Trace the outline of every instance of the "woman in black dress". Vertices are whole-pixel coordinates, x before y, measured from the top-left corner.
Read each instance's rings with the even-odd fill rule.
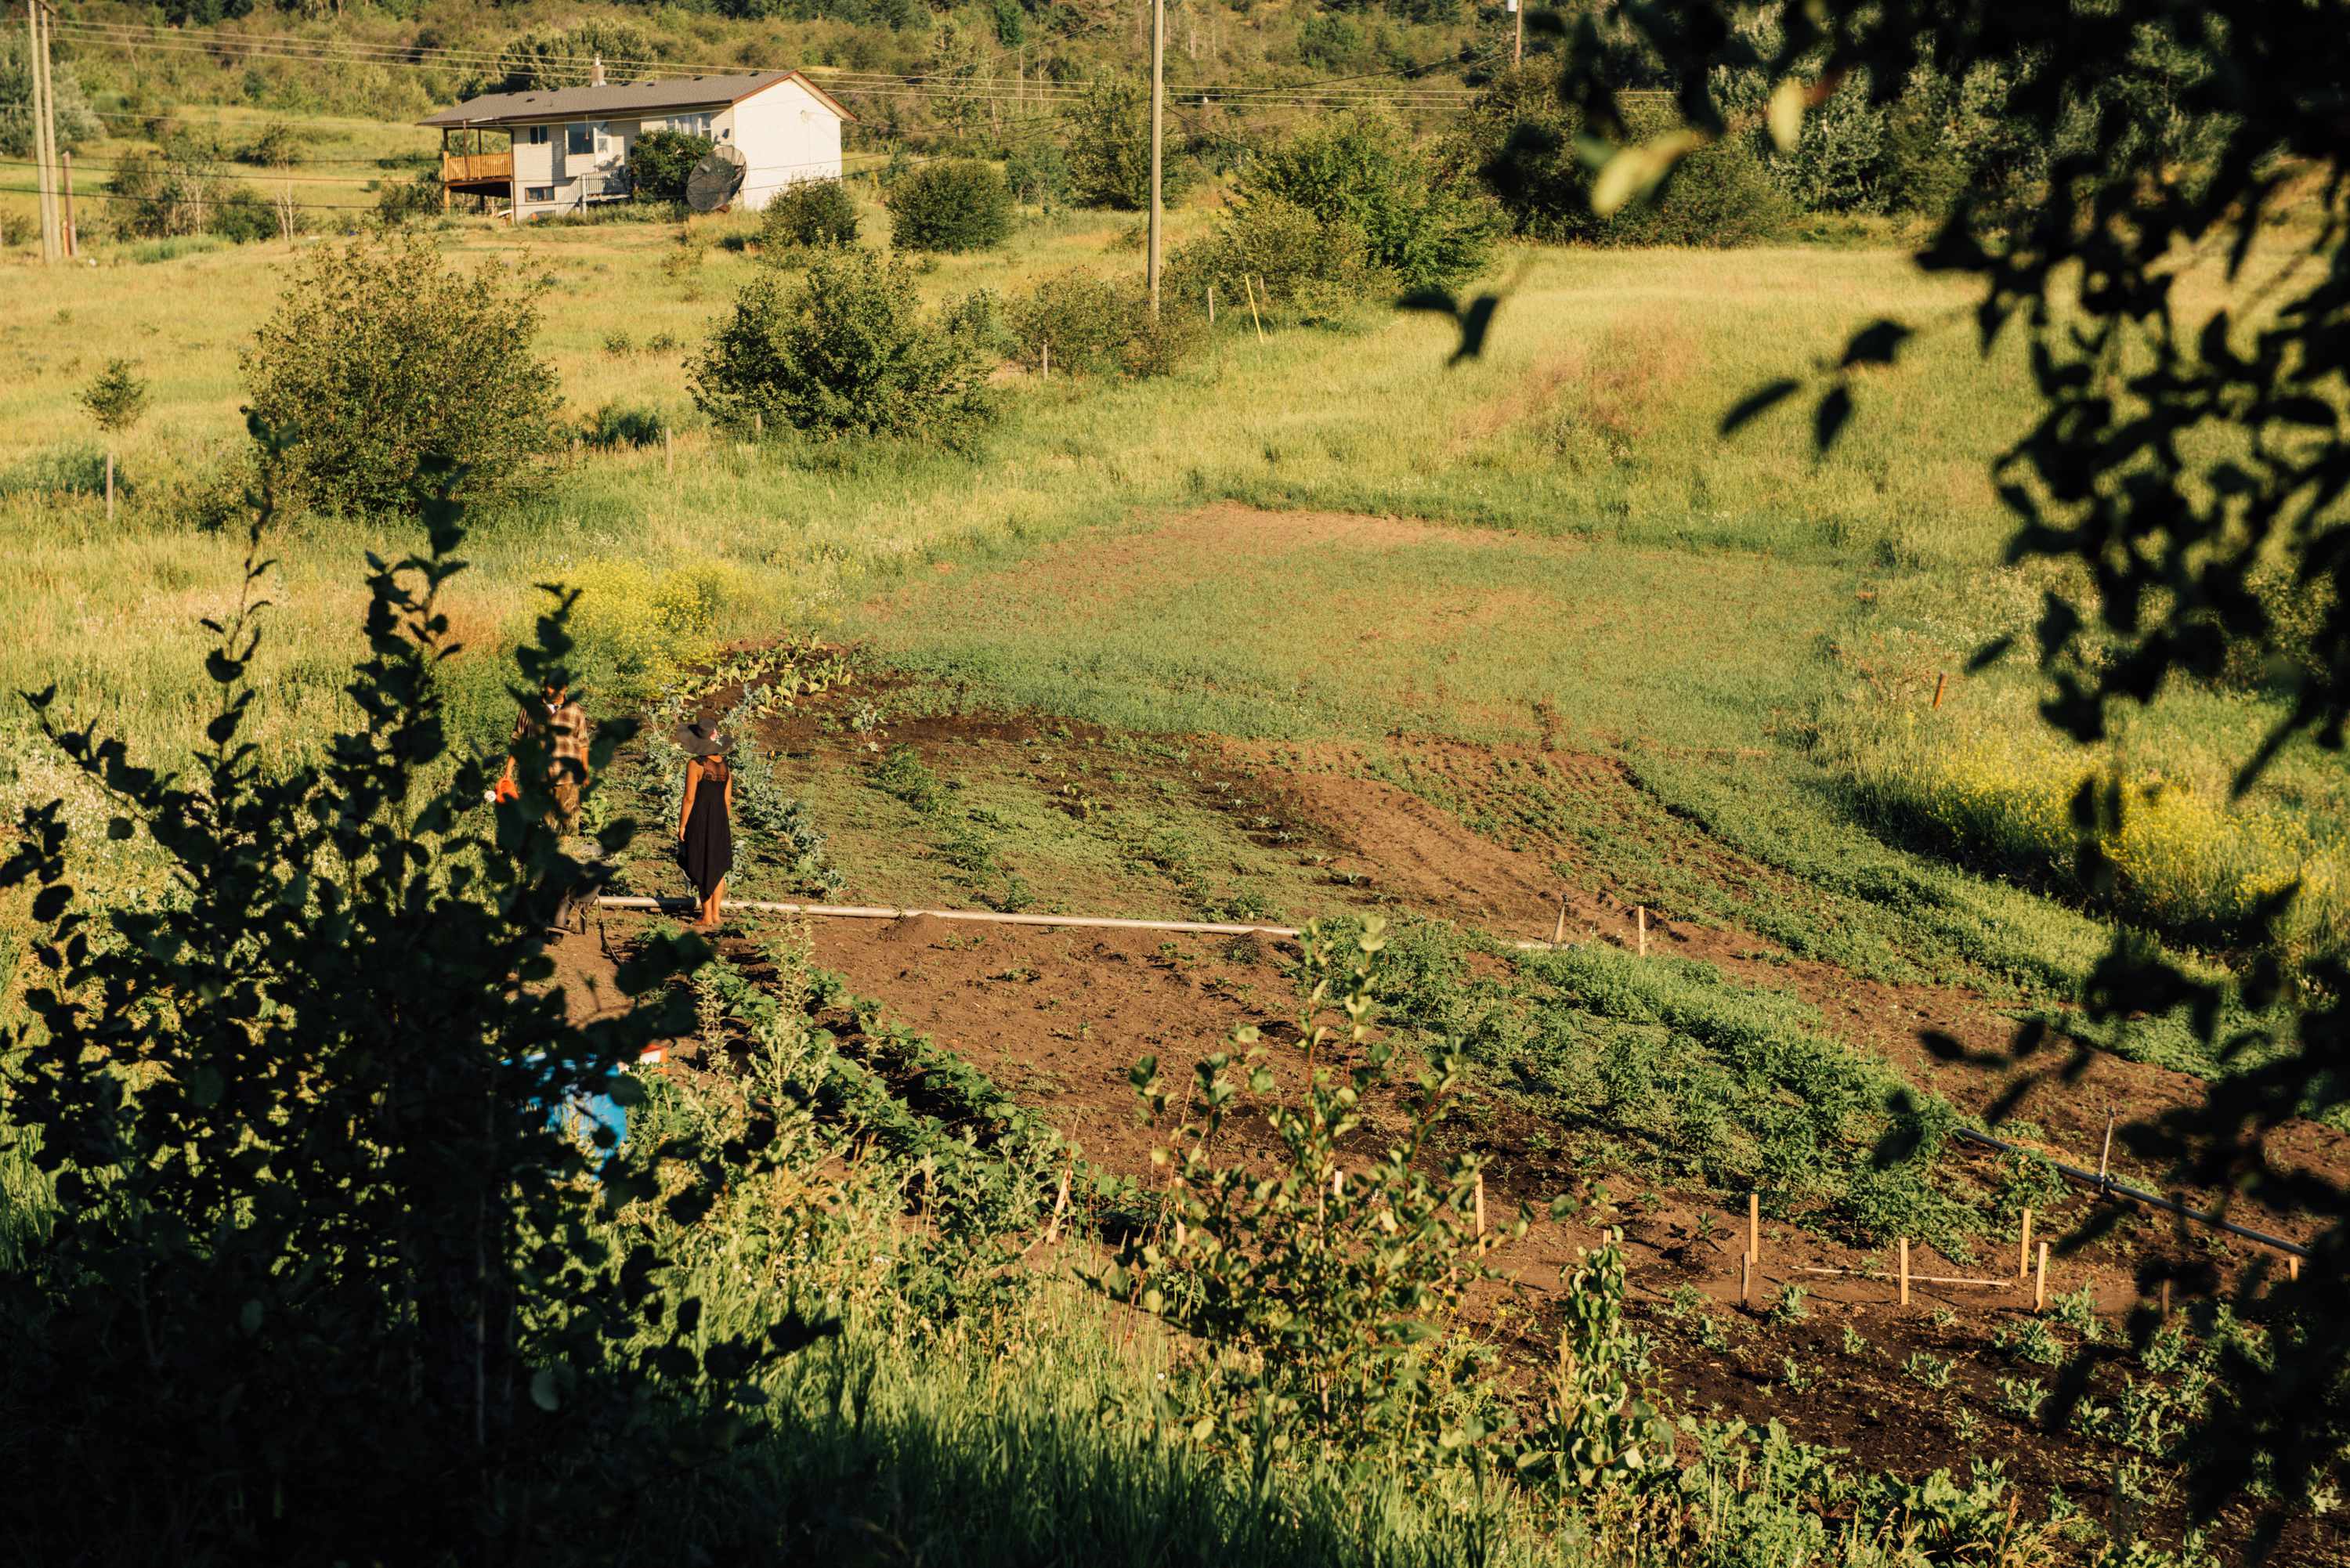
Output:
[[[712,930],[718,926],[723,885],[734,861],[731,819],[733,774],[727,757],[733,743],[720,736],[712,721],[700,720],[681,727],[673,736],[679,745],[690,753],[678,834],[681,863],[701,902],[697,929]]]

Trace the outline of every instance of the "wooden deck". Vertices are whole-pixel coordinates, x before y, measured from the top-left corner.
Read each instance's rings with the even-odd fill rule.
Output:
[[[476,193],[506,194],[511,186],[514,171],[513,155],[510,151],[492,153],[461,153],[443,151],[442,158],[442,182],[448,190]]]

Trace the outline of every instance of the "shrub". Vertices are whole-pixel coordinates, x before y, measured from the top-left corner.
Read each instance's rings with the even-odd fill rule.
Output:
[[[252,140],[239,147],[234,154],[235,161],[252,166],[270,168],[289,168],[300,162],[306,143],[302,132],[285,121],[272,121]]]
[[[1071,196],[1078,204],[1131,211],[1146,210],[1149,194],[1149,140],[1147,88],[1133,80],[1104,78],[1096,82],[1064,113],[1064,155]],[[1162,158],[1162,201],[1172,204],[1189,188],[1196,172],[1189,161],[1179,156]]]
[[[761,215],[760,244],[766,252],[854,245],[859,234],[859,219],[854,201],[840,179],[797,181],[775,193]]]
[[[1018,343],[1008,321],[1005,302],[994,290],[983,287],[958,298],[942,310],[941,323],[947,334],[991,358],[1003,358],[1014,353]]]
[[[910,272],[902,262],[857,249],[822,256],[795,287],[773,274],[754,280],[706,347],[691,375],[696,402],[718,420],[747,427],[754,415],[816,435],[910,435],[962,445],[994,417],[983,358],[972,348],[923,319]]]
[[[1142,286],[1109,281],[1084,269],[1071,269],[1045,278],[1007,306],[1003,319],[1014,359],[1030,369],[1044,369],[1049,345],[1051,369],[1074,374],[1120,373],[1139,378],[1170,374],[1196,348],[1204,332],[1204,313],[1162,296],[1162,315],[1153,323]]]
[[[1367,266],[1392,275],[1406,288],[1454,287],[1485,266],[1501,217],[1493,203],[1455,166],[1446,166],[1414,147],[1403,128],[1383,116],[1362,114],[1320,124],[1252,159],[1235,182],[1234,203],[1241,212],[1262,200],[1286,202],[1310,213],[1338,239],[1359,245]]]
[[[511,493],[547,445],[559,397],[558,377],[533,350],[538,312],[526,286],[491,266],[460,272],[422,239],[390,236],[314,251],[294,270],[285,297],[241,360],[251,400],[248,410],[270,470],[296,501],[326,512],[369,515],[419,506],[442,484],[432,470],[450,466],[452,494],[476,500]]]
[[[443,197],[443,190],[437,171],[421,171],[409,180],[397,182],[384,186],[378,194],[377,210],[379,220],[387,227],[397,227],[411,220],[439,213]]]
[[[660,443],[668,422],[658,410],[607,402],[587,418],[580,436],[589,446],[601,450],[616,450],[622,447],[642,448]]]
[[[663,128],[639,135],[629,151],[629,171],[633,192],[639,200],[676,202],[685,200],[687,181],[693,168],[714,146],[711,138]]]
[[[230,190],[213,212],[208,231],[234,244],[253,244],[276,237],[282,233],[280,217],[276,208],[248,186],[237,186]]]
[[[528,1518],[571,1518],[658,1485],[669,1467],[714,1465],[750,1431],[756,1385],[793,1346],[829,1329],[770,1303],[723,1315],[664,1292],[695,1262],[690,1229],[727,1190],[783,1201],[765,1138],[720,1150],[688,1129],[626,1144],[567,1109],[595,1096],[641,1108],[650,1089],[629,1070],[644,1047],[693,1024],[671,981],[705,951],[656,934],[621,986],[629,1002],[587,1023],[548,986],[546,925],[558,900],[608,886],[609,860],[566,857],[549,826],[545,742],[523,743],[521,801],[484,805],[499,762],[454,753],[437,677],[450,651],[442,599],[462,535],[442,517],[426,554],[369,568],[364,659],[350,671],[348,726],[293,760],[264,761],[249,736],[257,612],[228,617],[204,663],[213,688],[206,746],[173,768],[131,767],[119,741],[65,728],[36,701],[47,741],[115,805],[109,836],[149,839],[183,896],[141,908],[97,909],[67,878],[82,859],[60,801],[24,810],[0,887],[34,895],[23,1022],[0,1037],[11,1143],[43,1205],[11,1231],[0,1334],[0,1403],[11,1410],[12,1545],[33,1560],[481,1561],[530,1558]],[[559,611],[508,676],[525,689],[562,668]],[[607,722],[594,739],[599,770],[629,727]],[[639,1219],[666,1197],[667,1225]]]
[[[899,248],[916,251],[956,253],[989,248],[1003,242],[1009,233],[1013,215],[1010,192],[999,170],[975,160],[950,159],[921,165],[893,185],[887,198],[892,220],[892,241]]]
[[[1783,231],[1792,213],[1787,197],[1767,174],[1750,134],[1735,134],[1691,151],[1653,197],[1602,220],[1587,204],[1592,173],[1575,151],[1583,128],[1578,113],[1561,105],[1547,78],[1530,70],[1501,74],[1473,103],[1453,145],[1451,157],[1476,171],[1506,213],[1515,233],[1537,238],[1596,244],[1728,246],[1765,242]],[[1670,109],[1638,102],[1626,108],[1627,129],[1635,141],[1664,134],[1678,125]]]
[[[1205,289],[1213,284],[1225,308],[1246,311],[1249,290],[1255,289],[1261,306],[1277,306],[1296,319],[1310,322],[1342,322],[1366,297],[1397,292],[1397,278],[1368,264],[1368,244],[1347,223],[1326,223],[1305,209],[1279,197],[1261,196],[1229,214],[1210,235],[1180,249],[1170,261],[1161,294],[1178,298],[1185,310],[1203,308]]]
[[[1048,345],[1052,365],[1074,374],[1113,369],[1131,320],[1132,302],[1111,282],[1085,269],[1072,269],[1040,279],[1028,292],[1009,303],[1005,321],[1015,345],[1014,357],[1021,365],[1033,369],[1042,366]]]

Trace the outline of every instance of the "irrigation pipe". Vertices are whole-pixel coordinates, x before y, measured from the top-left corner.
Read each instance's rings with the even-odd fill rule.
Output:
[[[1303,934],[1300,929],[1284,926],[1066,915],[1036,915],[983,910],[870,906],[835,906],[790,902],[728,899],[723,905],[726,909],[817,918],[895,920],[926,917],[949,921],[1053,928],[1101,929],[1215,935],[1295,938]],[[595,899],[599,908],[657,910],[673,909],[689,912],[695,907],[690,898],[607,895]],[[1519,950],[1548,950],[1560,944],[1540,941],[1521,941],[1513,945]]]
[[[1249,924],[1009,913],[996,911],[888,907],[843,906],[732,899],[724,901],[727,909],[819,918],[895,920],[926,917],[943,920],[1025,926],[1128,929],[1214,935],[1296,937],[1302,933],[1295,928]],[[691,899],[599,895],[598,907],[657,910],[668,908],[692,909]]]
[[[2080,1168],[2048,1159],[2041,1152],[1963,1127],[1952,1129],[1957,1137],[1973,1143],[2043,1160],[2060,1175],[2106,1193],[2119,1196],[2208,1225],[2307,1261],[2314,1255],[2308,1248],[2282,1238],[2230,1221],[2219,1215],[2201,1213],[2176,1201]]]

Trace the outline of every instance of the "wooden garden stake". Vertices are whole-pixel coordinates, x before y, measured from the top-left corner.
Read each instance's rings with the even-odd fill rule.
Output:
[[[1908,1240],[1905,1237],[1899,1240],[1898,1246],[1898,1304],[1905,1307],[1909,1304],[1910,1279]]]
[[[2098,1180],[2101,1187],[2109,1184],[2109,1168],[2110,1153],[2116,1113],[2114,1107],[2109,1106],[2107,1122],[2105,1134],[2098,1171]]]
[[[1759,1262],[1759,1192],[1750,1192],[1749,1217],[1749,1244],[1746,1254],[1750,1261]]]
[[[1216,321],[1215,292],[1211,282],[1206,288],[1206,302],[1209,323],[1212,330]]]
[[[2029,1207],[2022,1210],[2022,1231],[2019,1253],[2018,1278],[2021,1279],[2029,1275],[2032,1243],[2033,1214]]]
[[[1741,1305],[1751,1304],[1752,1281],[1754,1261],[1750,1255],[1740,1260]]]
[[[2287,1270],[2289,1281],[2298,1282],[2301,1261],[2297,1255],[2287,1254]]]
[[[1481,1171],[1475,1178],[1474,1193],[1474,1208],[1476,1232],[1481,1238],[1486,1231],[1486,1223],[1483,1178]]]
[[[1261,345],[1264,340],[1264,335],[1257,307],[1254,285],[1253,279],[1245,274],[1243,279],[1248,295],[1249,302],[1257,338]]]
[[[1946,679],[1946,672],[1939,672],[1937,677],[1937,680],[1931,705],[1932,709],[1938,711],[1943,701]]]
[[[2034,1312],[2044,1312],[2045,1308],[2047,1276],[2048,1243],[2043,1240],[2038,1247],[2034,1297]]]
[[[1073,1164],[1073,1159],[1065,1168],[1059,1182],[1055,1203],[1045,1238],[1045,1242],[1048,1247],[1056,1240],[1058,1227],[1067,1208]]]
[[[1636,918],[1638,929],[1638,950],[1640,957],[1645,958],[1648,949],[1648,926],[1645,905],[1636,906]]]

